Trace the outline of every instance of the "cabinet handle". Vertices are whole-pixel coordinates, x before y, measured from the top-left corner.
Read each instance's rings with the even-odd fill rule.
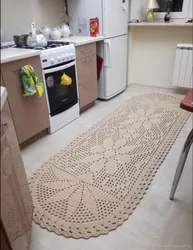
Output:
[[[91,53],[91,51],[92,50],[89,49],[81,51],[82,54]]]
[[[92,62],[92,58],[88,58],[90,59],[83,59],[82,61],[83,63],[87,63]]]
[[[12,70],[15,72],[20,71],[20,68],[16,69]]]
[[[92,84],[93,82],[92,81],[90,82],[81,84],[81,87],[85,89],[85,88],[89,88]]]
[[[1,142],[3,140],[7,133],[8,129],[8,124],[6,123],[1,126],[1,131],[4,131],[4,133],[1,137]]]
[[[85,87],[88,88],[92,85],[92,82],[89,82],[88,85],[87,83]]]

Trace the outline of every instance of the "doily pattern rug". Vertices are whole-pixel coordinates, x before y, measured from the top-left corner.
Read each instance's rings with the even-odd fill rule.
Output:
[[[179,108],[181,99],[178,95],[155,94],[149,94],[129,99],[121,106],[85,133],[80,136],[65,148],[46,162],[30,179],[30,187],[32,194],[34,205],[34,221],[44,228],[48,230],[67,237],[84,238],[106,234],[110,231],[115,229],[126,220],[140,202],[157,171],[159,167],[163,162],[189,116],[188,112],[186,112]]]

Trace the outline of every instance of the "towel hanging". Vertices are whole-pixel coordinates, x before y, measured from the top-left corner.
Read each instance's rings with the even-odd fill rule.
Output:
[[[39,77],[35,73],[34,68],[30,65],[24,65],[20,70],[20,74],[23,84],[24,94],[23,92],[24,97],[26,97],[34,95],[37,93],[39,94],[39,98],[40,97],[43,95],[44,91],[44,86],[42,82],[41,82]]]

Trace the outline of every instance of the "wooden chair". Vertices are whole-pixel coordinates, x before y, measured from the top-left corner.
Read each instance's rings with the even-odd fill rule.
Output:
[[[170,200],[173,200],[175,194],[180,178],[183,171],[186,160],[190,149],[193,142],[193,129],[192,129],[188,136],[188,137],[183,147],[182,153],[181,153],[175,176],[174,179],[171,192],[170,195]],[[185,97],[183,101],[181,102],[180,106],[181,108],[190,112],[193,112],[193,88]]]

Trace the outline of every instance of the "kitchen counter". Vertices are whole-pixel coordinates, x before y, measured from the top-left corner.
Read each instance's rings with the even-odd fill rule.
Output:
[[[158,20],[157,20],[153,22],[148,22],[146,21],[142,22],[128,23],[128,26],[131,27],[193,27],[193,23],[186,23],[186,21],[176,20],[171,20],[170,22],[166,22]]]
[[[104,36],[91,37],[89,36],[71,36],[68,38],[60,38],[62,39],[56,41],[60,41],[67,42],[74,44],[76,46],[84,45],[87,44],[96,42],[104,40]]]
[[[31,49],[15,48],[9,48],[5,49],[1,49],[1,63],[5,63],[13,61],[22,59],[27,58],[38,55],[40,55],[40,51]]]
[[[41,51],[37,50],[30,49],[16,48],[8,48],[4,49],[1,49],[1,63],[5,63],[13,61],[31,57],[33,56],[40,55]],[[72,36],[68,38],[61,38],[60,40],[56,40],[56,41],[60,41],[67,42],[74,44],[76,46],[78,46],[96,42],[104,40],[104,37],[102,36],[93,37],[85,36]]]
[[[1,111],[7,98],[7,91],[5,87],[1,87]]]

